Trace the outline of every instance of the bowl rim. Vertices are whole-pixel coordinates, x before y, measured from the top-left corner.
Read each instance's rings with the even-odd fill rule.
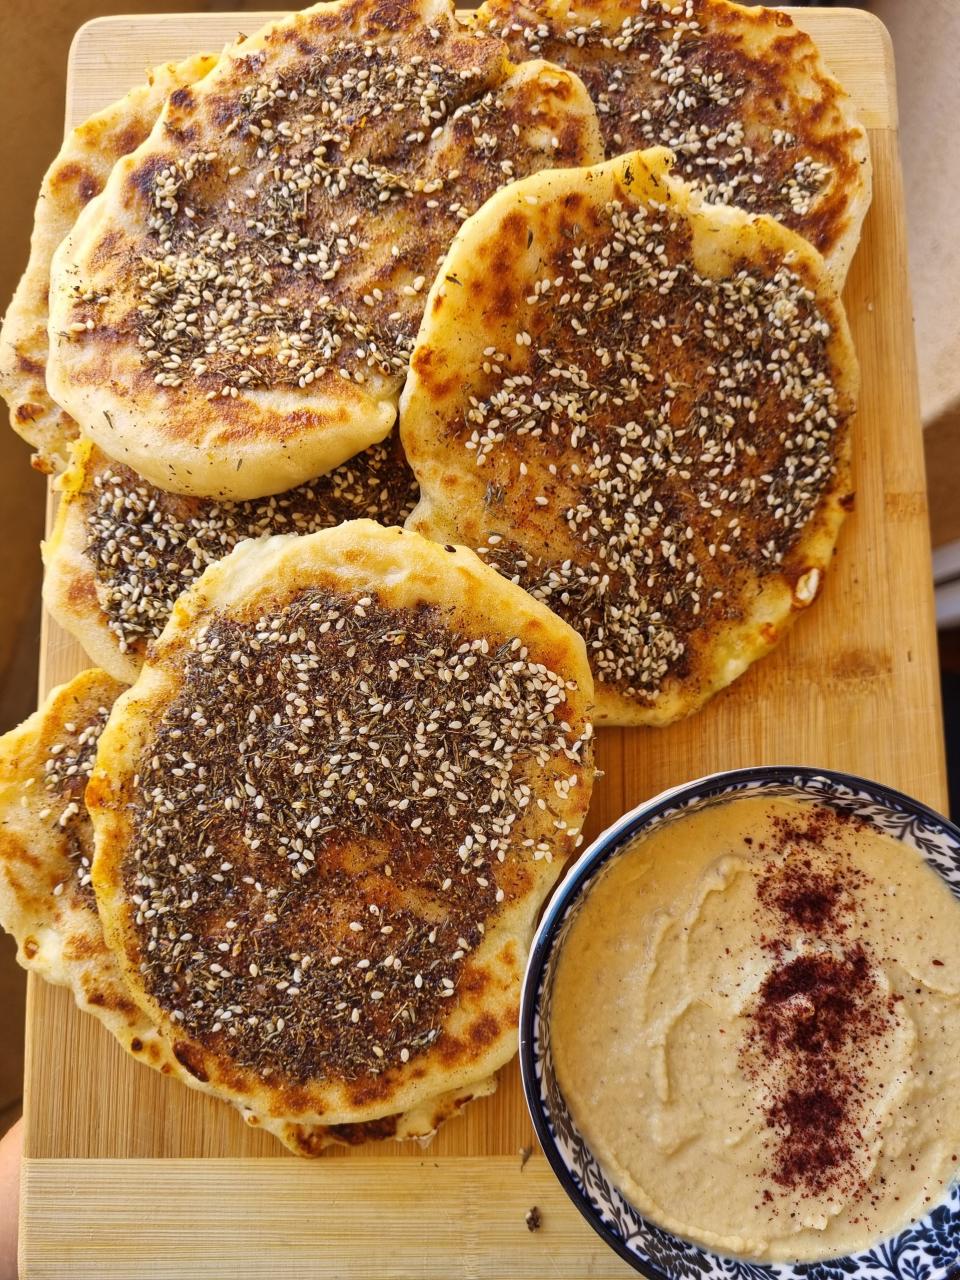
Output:
[[[523,1094],[537,1139],[558,1181],[583,1217],[608,1246],[648,1280],[678,1280],[677,1276],[639,1257],[603,1221],[575,1181],[554,1140],[541,1099],[534,1047],[534,1023],[539,1007],[543,971],[554,946],[557,928],[572,901],[581,894],[584,884],[629,839],[656,817],[693,799],[723,794],[727,788],[739,783],[761,782],[804,785],[819,778],[839,787],[868,789],[889,802],[892,808],[903,810],[939,828],[953,840],[960,852],[960,826],[930,806],[893,787],[853,773],[807,765],[769,765],[719,771],[665,789],[633,807],[603,830],[569,868],[548,902],[534,935],[522,981],[519,1021],[519,1057]],[[695,1247],[717,1258],[738,1258],[697,1243]],[[956,1269],[950,1269],[949,1276],[960,1274]]]

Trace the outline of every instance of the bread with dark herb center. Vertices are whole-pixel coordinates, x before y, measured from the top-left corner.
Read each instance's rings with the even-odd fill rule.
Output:
[[[401,441],[420,484],[421,500],[407,525],[435,539],[465,543],[556,611],[584,635],[598,688],[598,714],[614,722],[664,724],[696,709],[775,644],[793,616],[817,597],[850,496],[850,427],[857,387],[857,366],[842,307],[818,256],[801,238],[769,219],[704,204],[690,186],[671,176],[669,152],[653,149],[590,168],[535,175],[494,196],[459,232],[431,294],[401,403]]]
[[[208,571],[181,601],[130,695],[120,703],[102,740],[89,800],[98,836],[94,880],[107,931],[139,999],[174,1040],[181,1060],[219,1090],[258,1109],[331,1124],[372,1120],[487,1075],[513,1052],[520,975],[537,907],[578,841],[592,780],[588,710],[592,689],[581,641],[565,624],[468,553],[359,520],[309,537],[246,544]]]
[[[68,133],[57,156],[43,177],[34,220],[29,260],[4,317],[0,338],[0,393],[8,405],[12,428],[37,450],[31,461],[38,470],[49,473],[61,471],[68,462],[69,443],[77,436],[77,423],[50,397],[45,380],[48,351],[48,298],[52,257],[86,205],[103,189],[115,162],[141,144],[149,134],[169,94],[204,77],[217,61],[214,56],[198,54],[178,64],[165,64],[150,71],[147,82],[132,89],[124,97],[85,120]]]
[[[805,237],[823,255],[837,287],[842,287],[872,195],[868,135],[854,115],[849,96],[827,69],[814,42],[786,14],[774,8],[749,8],[721,0],[516,0],[486,0],[472,18],[478,30],[506,39],[513,59],[543,58],[576,72],[586,84],[598,112],[608,158],[661,144],[674,152],[678,172],[712,202],[771,216]]]
[[[173,94],[149,140],[115,167],[105,192],[87,210],[54,261],[51,277],[51,391],[106,452],[161,487],[198,496],[244,499],[282,491],[331,469],[388,434],[428,288],[456,227],[506,181],[545,167],[592,162],[603,154],[595,112],[578,78],[542,62],[511,66],[503,41],[463,31],[445,0],[332,0],[275,22],[227,50],[202,84]]]

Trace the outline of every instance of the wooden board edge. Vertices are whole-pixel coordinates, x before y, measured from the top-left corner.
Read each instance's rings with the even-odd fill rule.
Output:
[[[841,16],[862,26],[864,33],[870,33],[879,54],[887,96],[886,119],[883,126],[896,131],[899,126],[898,103],[894,46],[889,29],[877,15],[865,9],[838,6],[837,8],[818,10],[820,14],[829,13]],[[804,29],[804,18],[811,10],[796,7],[787,9],[799,28]],[[877,126],[864,119],[862,123],[869,129]]]
[[[73,35],[68,53],[67,98],[71,87],[71,74],[91,43],[96,47],[103,32],[148,24],[176,23],[179,27],[193,20],[223,23],[231,19],[237,22],[236,37],[242,32],[248,35],[271,20],[280,20],[297,9],[309,7],[305,4],[301,6],[292,5],[289,9],[247,11],[224,8],[209,9],[183,13],[153,12],[127,14],[123,13],[108,14],[90,18],[79,26]],[[143,68],[145,72],[165,59],[162,55]],[[216,48],[204,52],[219,52]]]
[[[24,1056],[22,1110],[23,1132],[23,1153],[24,1161],[29,1157],[33,1133],[34,1101],[34,1089],[37,1075],[32,1058],[36,1050],[35,1028],[37,1024],[37,1015],[35,1005],[38,983],[43,981],[36,973],[26,972],[26,995],[24,1025]],[[21,1194],[19,1205],[19,1221],[21,1232],[24,1226],[26,1206],[25,1197]]]
[[[32,1206],[21,1233],[21,1280],[84,1279],[129,1280],[134,1257],[140,1260],[137,1276],[273,1280],[280,1264],[286,1280],[342,1280],[344,1275],[376,1274],[378,1279],[465,1280],[536,1280],[547,1275],[575,1280],[588,1274],[601,1280],[625,1280],[631,1269],[594,1234],[560,1187],[545,1159],[537,1153],[524,1165],[519,1156],[422,1158],[405,1178],[384,1178],[384,1161],[375,1159],[336,1164],[266,1159],[257,1162],[257,1178],[251,1182],[249,1161],[237,1160],[25,1160],[22,1197]],[[525,1217],[536,1206],[542,1226],[531,1232]],[[283,1243],[282,1264],[268,1242]]]

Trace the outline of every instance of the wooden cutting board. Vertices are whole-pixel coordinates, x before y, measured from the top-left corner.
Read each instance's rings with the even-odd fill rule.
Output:
[[[499,1091],[446,1127],[428,1149],[385,1143],[305,1162],[286,1156],[272,1140],[245,1127],[235,1112],[127,1060],[99,1024],[78,1014],[66,992],[31,979],[28,1004],[25,1159],[22,1206],[22,1274],[26,1280],[167,1277],[382,1277],[624,1277],[630,1271],[581,1221],[538,1152],[523,1166],[519,1150],[535,1146],[514,1063],[502,1072]],[[666,730],[601,730],[598,745],[603,778],[596,788],[589,835],[658,790],[714,770],[765,763],[817,764],[863,774],[903,789],[942,810],[946,801],[924,475],[907,268],[892,52],[885,29],[866,12],[838,10],[797,10],[796,18],[818,41],[832,69],[850,90],[871,137],[875,194],[845,296],[862,368],[862,400],[855,433],[856,511],[842,534],[837,562],[821,599],[780,648],[694,718]],[[100,18],[80,30],[71,49],[67,87],[67,126],[125,93],[149,65],[218,46],[269,15],[225,14]],[[87,665],[78,647],[47,620],[43,633],[41,692]],[[533,1204],[541,1210],[543,1228],[531,1234],[523,1219]]]

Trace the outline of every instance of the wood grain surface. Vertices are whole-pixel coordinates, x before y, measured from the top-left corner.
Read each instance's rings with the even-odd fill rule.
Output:
[[[318,1276],[624,1276],[629,1271],[583,1224],[538,1153],[520,1173],[519,1148],[535,1145],[514,1062],[502,1072],[499,1091],[444,1128],[429,1148],[388,1143],[335,1152],[311,1164],[284,1157],[272,1139],[248,1129],[231,1109],[170,1082],[126,1058],[97,1023],[78,1014],[66,992],[31,979],[28,1010],[27,1127],[21,1242],[23,1277],[191,1277]],[[839,10],[798,10],[797,21],[813,34],[869,127],[874,166],[874,199],[844,295],[862,368],[862,398],[855,429],[856,511],[846,524],[823,596],[781,647],[694,718],[665,730],[604,730],[598,735],[599,764],[605,775],[596,787],[588,836],[658,790],[715,770],[766,763],[812,764],[843,769],[895,785],[942,810],[946,799],[924,475],[907,270],[892,55],[885,29],[866,12]],[[258,14],[223,14],[100,19],[81,29],[73,45],[68,72],[67,124],[119,97],[151,64],[219,46],[239,31],[256,29]],[[47,620],[43,638],[41,692],[87,665],[77,645]],[[543,1211],[543,1230],[529,1234],[523,1216],[534,1203]]]

